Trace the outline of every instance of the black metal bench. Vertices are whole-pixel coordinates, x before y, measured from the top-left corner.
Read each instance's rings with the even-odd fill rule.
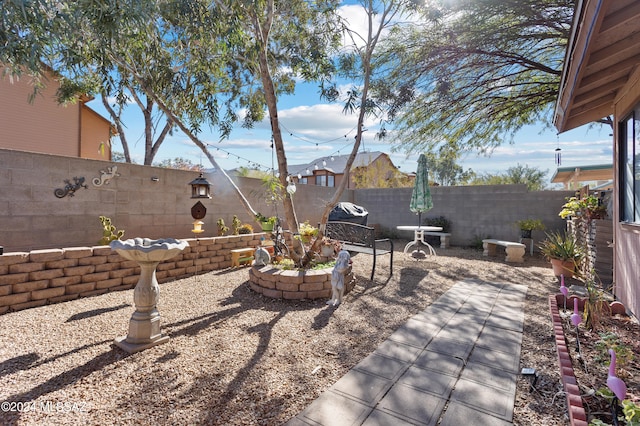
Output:
[[[343,249],[352,252],[369,254],[373,256],[373,265],[371,275],[371,280],[373,281],[375,272],[376,262],[376,256],[390,254],[390,276],[392,275],[393,259],[393,241],[389,239],[375,239],[375,228],[347,222],[331,221],[326,223],[325,234],[327,237],[341,242]],[[378,247],[378,243],[384,243],[390,248],[382,248]]]

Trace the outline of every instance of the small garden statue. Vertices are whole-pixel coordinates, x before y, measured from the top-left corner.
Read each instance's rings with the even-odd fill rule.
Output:
[[[349,251],[341,250],[338,254],[335,266],[332,272],[332,277],[331,281],[332,287],[332,298],[327,303],[328,305],[335,306],[339,305],[342,301],[345,286],[344,279],[344,275],[348,269],[350,258]]]
[[[257,248],[254,254],[254,265],[257,266],[264,266],[270,263],[271,261],[270,255],[269,253],[265,248],[261,247],[257,247]]]

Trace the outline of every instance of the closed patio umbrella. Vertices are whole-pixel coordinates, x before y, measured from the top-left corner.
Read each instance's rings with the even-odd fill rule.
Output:
[[[428,181],[428,173],[427,160],[425,155],[421,154],[418,160],[418,164],[410,204],[410,210],[413,212],[418,213],[418,226],[421,226],[421,214],[430,210],[433,206],[433,204]]]

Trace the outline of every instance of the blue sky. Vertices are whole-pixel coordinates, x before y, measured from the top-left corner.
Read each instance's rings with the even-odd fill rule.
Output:
[[[555,149],[560,146],[562,154],[562,166],[579,166],[612,163],[612,145],[611,130],[604,125],[584,126],[557,136],[555,129],[541,124],[537,126],[528,126],[517,133],[513,144],[505,143],[496,149],[488,156],[467,153],[460,164],[465,168],[471,168],[477,173],[501,173],[518,164],[526,165],[548,171],[549,180],[556,168],[554,160]],[[316,158],[333,154],[348,154],[353,146],[357,116],[344,114],[340,103],[328,104],[320,101],[314,88],[300,85],[295,95],[280,99],[279,114],[289,164],[307,163]],[[214,131],[200,133],[200,139],[210,145],[210,150],[222,168],[231,169],[242,166],[250,167],[257,163],[263,167],[272,167],[269,124],[266,119],[251,129],[235,128],[229,139],[221,141]],[[181,132],[177,131],[165,141],[154,161],[181,157],[210,168],[209,161],[195,145]],[[372,151],[382,151],[390,154],[393,162],[404,172],[414,171],[419,153],[407,154],[402,151],[393,152],[390,145],[392,138],[381,142],[375,138],[377,123],[371,119],[366,125],[362,149]],[[144,156],[143,122],[136,106],[132,106],[126,117],[126,133],[134,160],[141,164]],[[97,100],[88,104],[105,116],[109,117]],[[118,138],[114,138],[114,150],[122,151]]]
[[[467,154],[460,163],[465,169],[470,168],[477,173],[501,173],[518,164],[547,170],[549,180],[556,168],[554,160],[555,148],[560,147],[562,151],[562,166],[580,166],[612,163],[611,129],[601,125],[586,126],[558,135],[555,129],[541,123],[536,126],[528,126],[517,133],[513,144],[505,143],[493,151],[490,156]],[[316,84],[298,84],[295,95],[282,97],[279,101],[279,115],[289,165],[307,163],[316,158],[333,154],[349,154],[354,140],[357,115],[344,115],[341,103],[328,104],[320,101]],[[268,118],[251,129],[236,128],[231,134],[229,139],[220,141],[215,131],[204,131],[199,135],[200,139],[208,144],[212,153],[221,167],[231,169],[242,166],[251,167],[258,164],[264,168],[272,166],[272,153],[270,147],[270,131]],[[373,119],[364,124],[368,130],[364,135],[361,150],[388,152],[394,163],[404,172],[415,171],[418,154],[391,150],[392,137],[382,141],[375,139],[377,124]],[[209,160],[182,132],[176,131],[173,136],[168,136],[155,159],[156,162],[179,157],[210,167]],[[135,161],[141,164],[144,156],[143,119],[136,105],[131,105],[124,119],[129,147]],[[349,21],[352,28],[364,28],[364,22],[358,7],[351,4],[342,7],[342,12]],[[97,99],[88,105],[104,116],[109,116]],[[123,151],[118,138],[114,138],[114,151]]]

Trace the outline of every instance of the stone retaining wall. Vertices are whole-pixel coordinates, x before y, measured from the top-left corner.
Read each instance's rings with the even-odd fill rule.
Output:
[[[331,298],[332,294],[331,280],[332,268],[316,270],[301,271],[295,270],[283,270],[269,265],[261,267],[251,267],[249,280],[251,288],[258,293],[260,293],[267,297],[275,298],[294,299],[306,299]],[[353,289],[355,283],[354,276],[350,265],[345,277],[345,295]]]
[[[112,291],[126,290],[135,287],[140,275],[140,268],[135,261],[126,260],[108,246],[93,246],[6,253],[0,257],[0,314],[12,311],[102,294]],[[260,244],[260,239],[265,233],[193,239],[186,239],[190,245],[181,253],[173,258],[159,264],[156,271],[156,277],[159,283],[187,277],[200,273],[227,268],[231,265],[230,250],[237,248],[254,247]]]

